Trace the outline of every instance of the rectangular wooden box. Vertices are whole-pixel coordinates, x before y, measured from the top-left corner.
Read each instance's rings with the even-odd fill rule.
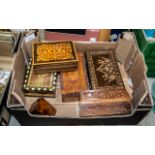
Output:
[[[88,68],[90,79],[91,84],[93,90],[84,92],[81,96],[80,112],[80,116],[95,116],[104,115],[104,116],[120,114],[127,114],[131,113],[131,103],[132,97],[130,97],[125,87],[116,59],[114,55],[114,51],[112,50],[92,50],[94,51],[90,51],[86,52],[86,56],[88,64]]]
[[[85,64],[84,54],[82,53],[78,53],[78,58],[79,60],[78,65],[78,69],[74,71],[66,72],[64,72],[60,73],[61,88],[62,96],[62,101],[65,102],[70,102],[79,101],[80,99],[80,92],[89,89],[87,76]]]
[[[87,117],[104,116],[108,116],[121,115],[130,114],[132,111],[132,99],[129,95],[127,91],[123,88],[119,87],[107,87],[105,88],[96,90],[86,91],[81,94],[80,112],[80,116],[83,117]]]
[[[35,74],[33,69],[32,60],[33,59],[30,59],[26,71],[23,86],[23,90],[25,95],[28,96],[37,97],[35,96],[44,97],[54,97],[56,96],[55,92],[56,93],[57,74],[56,72],[54,73],[39,74]]]
[[[58,71],[73,70],[77,69],[78,61],[76,50],[74,46],[73,42],[69,41],[65,41],[67,42],[58,42],[34,43],[32,49],[32,62],[34,67],[34,71],[37,73],[57,72]]]

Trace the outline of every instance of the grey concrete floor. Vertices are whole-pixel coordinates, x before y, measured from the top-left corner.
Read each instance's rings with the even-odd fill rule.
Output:
[[[148,113],[146,117],[142,120],[140,121],[138,125],[141,126],[155,126],[155,113],[152,111]],[[12,126],[19,126],[20,125],[17,120],[13,117],[11,117],[9,125]],[[155,83],[155,78],[148,78],[149,89],[151,90],[151,88],[154,81]]]
[[[150,126],[154,126],[155,124],[155,113],[152,111],[149,113],[148,114],[144,119],[140,121],[138,125],[143,126],[143,125]],[[148,83],[150,91],[151,91],[151,88],[154,81],[155,83],[155,78],[148,78]]]
[[[144,117],[144,119],[140,121],[138,125],[141,126],[155,126],[155,113],[151,111],[151,113],[150,111],[146,117]]]
[[[18,122],[12,115],[9,123],[9,126],[20,126],[19,122]]]

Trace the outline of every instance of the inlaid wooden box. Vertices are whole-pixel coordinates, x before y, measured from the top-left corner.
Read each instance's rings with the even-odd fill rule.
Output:
[[[81,116],[93,116],[106,115],[127,114],[131,113],[131,102],[132,98],[127,91],[125,87],[124,82],[122,79],[122,76],[115,57],[114,54],[114,50],[112,49],[107,49],[102,50],[97,50],[87,51],[86,53],[86,57],[88,65],[88,68],[91,86],[92,86],[92,90],[90,91],[86,91],[81,94],[80,115]]]
[[[68,71],[77,69],[78,63],[78,59],[75,47],[74,46],[73,42],[69,41],[65,41],[67,42],[48,42],[44,43],[38,42],[40,43],[34,43],[32,49],[32,62],[34,67],[34,71],[37,73],[48,73],[62,71]]]
[[[56,96],[55,92],[56,93],[57,74],[56,72],[52,73],[36,74],[34,71],[32,63],[32,59],[30,59],[26,71],[23,86],[24,94],[27,96],[37,97],[35,96],[44,97],[54,97]]]

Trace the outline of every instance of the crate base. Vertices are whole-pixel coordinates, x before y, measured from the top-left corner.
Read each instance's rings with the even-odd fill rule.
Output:
[[[27,113],[27,112],[23,110],[24,111],[14,110],[10,110],[12,115],[15,117],[22,126],[63,126],[82,125],[86,126],[93,125],[136,125],[148,114],[149,110],[147,111],[136,111],[134,115],[130,117],[120,118],[100,118],[94,119],[96,118],[90,119],[77,119],[55,118],[38,118],[30,117]]]

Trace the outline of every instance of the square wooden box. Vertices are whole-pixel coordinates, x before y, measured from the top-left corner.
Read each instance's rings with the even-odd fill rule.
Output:
[[[24,93],[26,96],[30,96],[35,97],[35,96],[46,97],[54,97],[56,96],[55,92],[56,93],[57,74],[56,72],[52,73],[40,74],[35,74],[33,69],[32,60],[33,59],[30,59],[26,70],[23,85],[23,89]]]

